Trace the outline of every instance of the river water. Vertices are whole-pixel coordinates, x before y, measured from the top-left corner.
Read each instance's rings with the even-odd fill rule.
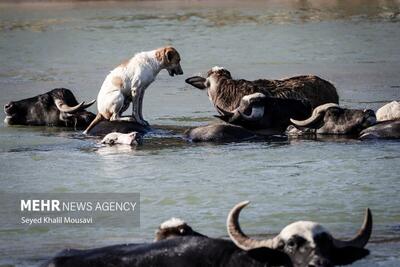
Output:
[[[241,222],[247,234],[257,237],[276,234],[288,223],[301,219],[321,222],[337,237],[350,238],[360,227],[365,207],[370,207],[374,217],[374,232],[368,247],[372,254],[353,266],[400,266],[400,143],[396,141],[321,140],[309,141],[252,142],[219,144],[189,144],[178,135],[163,131],[147,136],[143,146],[137,149],[123,146],[100,147],[96,140],[82,138],[81,134],[61,129],[41,127],[8,127],[2,124],[0,128],[0,192],[46,192],[51,193],[120,192],[141,194],[141,226],[126,229],[109,227],[97,229],[77,226],[68,228],[36,227],[0,230],[0,266],[34,266],[63,248],[72,247],[86,248],[119,243],[151,241],[159,224],[172,216],[182,217],[195,229],[210,236],[226,238],[225,222],[229,209],[239,201],[250,199],[253,203],[242,212]],[[388,101],[400,98],[400,3],[396,1],[280,1],[257,2],[168,1],[156,2],[138,2],[23,4],[0,4],[0,103],[30,97],[57,87],[71,88],[80,101],[95,98],[105,76],[114,67],[139,51],[149,50],[165,45],[174,45],[181,53],[184,75],[172,78],[163,70],[146,92],[143,115],[153,125],[187,127],[212,123],[215,112],[205,93],[185,85],[184,78],[204,73],[214,65],[226,66],[234,77],[247,79],[266,78],[276,79],[301,74],[315,74],[333,82],[338,89],[342,105],[347,107],[376,109]]]

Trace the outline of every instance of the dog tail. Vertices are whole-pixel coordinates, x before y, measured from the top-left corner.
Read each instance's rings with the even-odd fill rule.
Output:
[[[83,134],[87,135],[91,129],[95,126],[100,122],[105,119],[102,115],[103,114],[98,113],[91,123],[90,124],[83,133]]]

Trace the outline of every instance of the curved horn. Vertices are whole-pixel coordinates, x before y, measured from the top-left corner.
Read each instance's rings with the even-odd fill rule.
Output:
[[[372,231],[373,220],[372,219],[372,214],[369,208],[367,208],[365,213],[364,220],[362,226],[355,237],[350,240],[342,241],[344,240],[333,239],[333,243],[335,247],[340,248],[346,247],[349,246],[353,247],[362,248],[366,245],[371,235]]]
[[[61,112],[70,113],[76,112],[78,110],[82,108],[82,107],[85,103],[84,101],[75,106],[71,107],[64,102],[63,100],[57,99],[56,98],[55,103],[57,107]]]
[[[236,120],[240,118],[242,114],[240,112],[238,108],[231,112],[223,109],[216,105],[215,106],[217,110],[222,116],[220,116],[218,117],[225,121],[230,123],[234,123]]]
[[[232,209],[229,214],[227,218],[227,230],[230,237],[233,242],[240,248],[246,251],[257,248],[264,247],[268,248],[272,248],[272,239],[262,240],[257,240],[250,238],[242,232],[238,221],[239,217],[240,211],[250,203],[249,201],[244,201],[239,203],[234,207]]]
[[[81,109],[85,109],[89,107],[95,103],[96,101],[96,99],[95,99],[91,101],[90,102],[83,105],[82,105]]]
[[[221,108],[217,105],[215,105],[216,108],[219,113],[224,116],[231,117],[234,115],[236,110],[233,111],[235,112],[231,112]]]
[[[316,121],[319,120],[326,110],[332,107],[339,107],[339,105],[334,103],[328,103],[319,106],[314,109],[312,114],[308,119],[300,121],[301,120],[290,119],[290,120],[295,126],[302,127],[306,127],[310,125]]]

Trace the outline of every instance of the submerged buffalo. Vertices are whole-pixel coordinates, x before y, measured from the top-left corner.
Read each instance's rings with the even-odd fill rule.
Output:
[[[280,132],[270,131],[252,131],[240,126],[226,123],[216,123],[207,125],[191,128],[185,131],[184,134],[185,138],[192,142],[228,142],[251,141],[286,141],[287,137],[280,135],[279,136]]]
[[[117,132],[121,134],[127,134],[133,132],[137,132],[143,135],[150,131],[151,131],[151,127],[149,126],[142,125],[135,122],[121,121],[99,121],[94,127],[90,129],[87,135],[96,136],[104,136],[108,134],[113,132]]]
[[[377,110],[376,115],[378,121],[376,124],[361,131],[359,139],[363,140],[370,139],[400,139],[400,101],[393,101],[383,106]]]
[[[217,123],[219,124],[214,124],[203,126],[193,128],[186,130],[184,134],[187,139],[193,142],[231,142],[238,141],[253,140],[257,138],[256,134],[242,127],[234,125],[222,123]]]
[[[370,139],[400,139],[400,119],[398,120],[388,120],[379,122],[376,124],[361,131],[359,139],[363,140]]]
[[[324,227],[317,223],[308,221],[298,221],[287,226],[275,237],[271,239],[257,240],[248,237],[241,230],[238,220],[240,211],[250,202],[240,202],[230,212],[227,219],[227,230],[231,240],[227,240],[207,237],[192,230],[186,235],[179,232],[171,234],[167,232],[156,238],[160,241],[150,243],[117,245],[89,250],[65,250],[43,265],[47,267],[91,266],[104,267],[119,266],[123,267],[144,266],[172,266],[176,267],[185,266],[289,266],[301,267],[306,266],[313,266],[317,267],[349,264],[364,257],[370,253],[365,247],[370,237],[372,230],[372,213],[367,209],[363,224],[357,235],[350,240],[344,241],[334,238]],[[172,229],[179,230],[182,222],[168,222],[164,229]]]
[[[348,109],[340,107],[338,104],[333,103],[329,103],[320,106],[314,109],[312,115],[308,118],[302,121],[293,119],[290,120],[296,128],[291,127],[288,131],[289,134],[297,133],[298,134],[303,132],[307,133],[345,135],[358,135],[363,130],[375,124],[376,122],[376,117],[373,110],[366,110]]]
[[[83,102],[78,103],[74,95],[69,89],[62,88],[58,88],[34,97],[16,101],[12,101],[4,106],[4,111],[6,115],[5,123],[9,125],[24,125],[47,126],[55,126],[72,127],[81,129],[86,127],[94,119],[95,115],[92,113],[85,110],[95,102],[94,100],[88,103]]]

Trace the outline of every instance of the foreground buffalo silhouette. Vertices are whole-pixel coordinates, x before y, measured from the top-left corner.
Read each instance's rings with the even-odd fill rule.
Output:
[[[243,233],[239,224],[239,213],[249,202],[245,201],[236,205],[229,213],[226,225],[230,240],[211,238],[190,230],[187,235],[182,233],[181,230],[189,230],[188,226],[176,220],[170,221],[160,227],[159,231],[169,229],[155,238],[160,241],[150,243],[117,245],[89,250],[65,250],[43,265],[47,267],[93,266],[102,267],[107,267],[170,266],[176,267],[185,266],[265,266],[315,266],[324,267],[349,264],[364,257],[370,253],[364,247],[368,243],[372,230],[372,213],[367,209],[362,227],[354,238],[346,241],[336,239],[321,225],[315,222],[307,221],[298,221],[288,225],[276,236],[270,239],[256,240],[249,237]]]

